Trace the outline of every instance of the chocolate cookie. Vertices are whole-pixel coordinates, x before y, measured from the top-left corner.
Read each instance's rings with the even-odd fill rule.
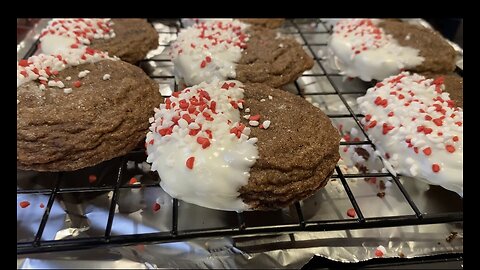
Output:
[[[145,19],[53,19],[42,33],[40,37],[42,51],[47,54],[54,54],[66,49],[75,48],[82,46],[88,46],[94,49],[107,52],[112,56],[116,56],[127,62],[134,64],[143,59],[149,51],[158,47],[158,34],[154,28]]]
[[[157,171],[161,179],[161,187],[173,197],[202,206],[216,209],[237,211],[278,209],[308,197],[326,184],[339,158],[339,144],[340,136],[327,116],[305,100],[288,92],[278,90],[263,84],[242,84],[238,81],[219,81],[208,84],[204,83],[176,92],[162,104],[156,112],[146,139],[147,153],[147,162],[152,162],[152,171]]]
[[[239,20],[247,24],[259,26],[267,28],[272,29],[278,28],[282,26],[285,20],[286,19],[280,18],[244,18]]]
[[[81,52],[77,55],[88,55],[85,61],[75,57],[62,55],[52,56],[41,55],[20,61],[17,70],[17,168],[38,171],[69,171],[95,165],[99,163],[128,153],[145,137],[148,126],[148,119],[154,108],[161,100],[157,84],[144,74],[140,68],[119,60],[102,59],[97,52],[91,51],[92,55]],[[69,64],[62,70],[61,61]],[[50,67],[44,68],[45,63],[50,63]]]
[[[294,81],[305,71],[313,67],[313,59],[307,55],[301,46],[294,39],[278,37],[277,31],[259,28],[252,28],[249,32],[251,36],[247,44],[247,48],[242,52],[242,56],[237,66],[236,70],[237,74],[236,79],[243,82],[259,83],[263,83],[273,87],[279,87]]]
[[[144,59],[148,52],[158,47],[158,34],[151,24],[143,19],[112,19],[113,23],[112,28],[116,34],[116,37],[112,39],[99,39],[92,42],[91,47],[102,51],[107,51],[112,56],[116,56],[127,62],[134,64],[143,59]]]
[[[391,34],[400,45],[418,49],[420,56],[424,57],[424,61],[420,64],[407,69],[415,72],[447,73],[454,71],[456,66],[456,53],[452,46],[447,42],[440,33],[434,30],[426,28],[422,26],[395,20],[381,20],[378,26],[384,30],[386,34]]]
[[[263,83],[273,87],[279,87],[294,81],[305,71],[313,67],[313,60],[293,38],[283,37],[276,31],[256,26],[249,26],[238,21],[234,20],[230,22],[216,21],[201,22],[181,31],[176,42],[172,44],[171,58],[174,64],[176,78],[187,85],[195,85],[204,81],[211,82],[215,80],[236,79],[243,82]]]
[[[397,74],[404,70],[419,72],[446,73],[451,72],[455,69],[456,61],[456,53],[452,46],[437,32],[424,27],[397,20],[359,19],[344,19],[337,22],[328,43],[329,63],[348,77],[358,77],[364,81],[377,80],[382,80],[387,77]]]
[[[248,184],[239,189],[241,199],[253,209],[260,210],[276,209],[290,205],[294,202],[307,198],[320,188],[326,185],[339,157],[339,143],[340,137],[330,120],[325,114],[302,98],[286,92],[277,90],[262,84],[245,84],[245,106],[250,107],[250,114],[261,115],[262,119],[271,121],[271,126],[267,129],[253,128],[249,136],[258,138],[257,146],[259,153],[259,158],[251,169]],[[242,117],[242,123],[248,126],[248,121]]]

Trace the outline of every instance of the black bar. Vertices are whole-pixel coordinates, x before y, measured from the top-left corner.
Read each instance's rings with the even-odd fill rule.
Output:
[[[59,188],[62,176],[62,173],[58,173],[57,175],[56,173],[56,183],[54,188],[53,189],[43,215],[40,223],[39,228],[35,236],[33,244],[35,246],[39,246],[40,244],[41,238],[47,222],[51,208],[53,205],[58,189]]]
[[[115,189],[113,190],[112,201],[111,201],[109,213],[106,227],[105,232],[105,238],[108,242],[111,236],[111,230],[115,213],[116,206],[118,201],[119,187],[120,187],[123,176],[123,171],[126,167],[126,158],[124,157],[121,162],[121,164],[118,170],[117,179],[115,186]]]
[[[172,228],[171,232],[172,236],[176,236],[178,232],[178,200],[174,198],[172,204],[173,204],[172,215]]]
[[[335,168],[338,176],[341,181],[342,185],[343,185],[349,199],[358,217],[358,221],[362,223],[366,220],[365,219],[361,210],[357,203],[352,191],[351,190],[343,174],[338,166],[338,164]]]
[[[299,221],[299,225],[302,227],[305,227],[305,220],[303,214],[303,210],[302,212],[301,206],[299,202],[295,202],[295,207]]]

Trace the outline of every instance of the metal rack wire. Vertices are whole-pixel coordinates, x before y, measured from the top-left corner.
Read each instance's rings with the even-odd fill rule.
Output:
[[[62,173],[54,173],[54,183],[51,188],[33,189],[18,189],[16,194],[40,194],[50,196],[33,241],[23,242],[17,242],[17,254],[59,251],[106,246],[175,241],[199,237],[209,237],[289,233],[299,231],[316,231],[389,227],[428,224],[463,222],[463,212],[422,213],[398,178],[390,173],[367,173],[349,174],[343,173],[337,164],[333,177],[339,179],[357,215],[355,219],[338,219],[314,221],[306,220],[303,213],[302,205],[297,202],[294,208],[299,221],[294,224],[277,224],[266,226],[248,226],[248,215],[241,213],[237,214],[237,221],[235,226],[220,228],[207,228],[195,230],[179,230],[179,202],[173,198],[171,230],[150,233],[123,235],[112,235],[112,226],[114,225],[115,211],[119,196],[120,190],[158,186],[159,179],[157,175],[157,182],[133,186],[126,186],[122,184],[126,182],[126,163],[129,157],[134,156],[145,159],[144,149],[138,149],[125,156],[117,159],[119,165],[116,171],[116,179],[113,186],[68,187],[66,176]],[[42,240],[42,236],[55,200],[60,196],[73,192],[99,192],[112,192],[112,197],[105,229],[105,233],[101,236],[60,240]],[[349,185],[348,178],[389,177],[398,188],[414,214],[376,217],[369,218],[365,217]],[[320,68],[322,74],[305,74],[304,76],[322,77],[326,78],[333,88],[334,92],[314,93],[304,93],[298,83],[294,84],[298,95],[305,97],[311,95],[322,95],[337,96],[348,110],[347,114],[326,114],[331,118],[351,118],[360,128],[366,139],[362,141],[341,142],[341,145],[370,145],[374,147],[360,124],[361,114],[356,114],[347,101],[343,93],[334,83],[333,78],[340,74],[329,72],[311,46],[325,45],[327,44],[308,42],[307,34],[329,34],[330,32],[324,22],[319,20],[315,22],[324,26],[325,30],[310,32],[304,30],[296,20],[288,20],[287,22],[291,31],[297,34],[308,51],[313,55],[316,63]],[[181,20],[167,20],[161,22],[170,25],[175,31],[171,33],[176,35],[183,26]],[[174,81],[174,77],[170,75],[156,75],[148,73],[154,79]],[[142,62],[151,61],[161,63],[169,63],[169,59],[147,59]],[[36,42],[24,57],[28,57],[36,51]],[[348,94],[359,94],[365,92],[348,92]]]

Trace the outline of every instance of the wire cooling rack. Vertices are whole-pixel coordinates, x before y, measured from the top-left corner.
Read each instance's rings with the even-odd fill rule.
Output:
[[[129,179],[136,174],[131,172],[132,162],[136,165],[141,164],[146,158],[143,148],[138,148],[125,156],[117,158],[94,167],[75,172],[43,173],[25,178],[18,175],[29,175],[28,172],[17,172],[17,197],[42,196],[49,199],[36,211],[42,211],[41,218],[29,226],[34,228],[31,237],[19,239],[17,231],[17,254],[71,250],[101,246],[107,246],[176,241],[198,237],[208,237],[275,234],[302,231],[320,231],[388,227],[429,224],[463,222],[463,208],[459,209],[455,208],[433,212],[422,211],[400,178],[387,172],[370,172],[344,173],[337,164],[331,181],[337,181],[337,187],[341,188],[346,200],[356,212],[356,218],[340,218],[327,215],[323,218],[306,213],[306,203],[298,202],[288,209],[287,222],[283,212],[256,212],[236,213],[217,211],[229,221],[217,225],[208,223],[196,228],[189,226],[190,220],[199,216],[190,216],[193,210],[184,203],[171,198],[162,204],[163,220],[166,224],[164,228],[156,231],[142,231],[126,234],[116,232],[119,218],[118,204],[125,192],[153,188],[160,189],[158,176],[152,173],[143,172],[144,181],[137,185],[129,185]],[[352,145],[372,145],[360,123],[362,116],[351,103],[351,97],[362,95],[371,84],[355,81],[350,82],[326,65],[321,54],[331,30],[322,20],[288,20],[280,31],[286,35],[293,36],[316,61],[313,69],[304,73],[296,82],[284,89],[308,99],[326,102],[324,111],[334,122],[351,121],[364,136],[362,140],[341,142],[341,147]],[[79,233],[80,237],[67,237],[47,237],[44,232],[56,217],[50,217],[56,202],[61,202],[66,213],[70,214],[69,223],[89,213],[78,214],[73,207],[83,200],[97,196],[99,194],[108,194],[108,203],[104,205],[105,221],[101,224],[102,230],[87,235]],[[408,211],[377,216],[364,215],[365,208],[359,205],[359,195],[352,191],[352,180],[362,179],[381,178],[389,179],[398,192],[400,203],[407,205]],[[177,90],[173,74],[173,65],[168,56],[169,44],[160,44],[161,53],[140,62],[140,67],[161,86],[167,86]],[[175,36],[183,26],[183,20],[161,20],[151,19],[150,21],[160,33]],[[339,111],[331,110],[327,107],[332,99],[344,109]],[[27,58],[36,52],[38,41],[34,43],[23,58]],[[93,174],[98,177],[95,182],[84,180]],[[349,83],[354,84],[349,91],[345,85]],[[168,25],[168,30],[158,25]],[[260,218],[267,222],[258,222]],[[17,217],[17,224],[22,221]],[[85,228],[93,225],[88,223]]]

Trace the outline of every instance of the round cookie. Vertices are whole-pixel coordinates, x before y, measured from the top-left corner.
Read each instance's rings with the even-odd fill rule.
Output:
[[[172,44],[171,58],[174,64],[176,78],[187,85],[195,85],[204,81],[209,82],[216,80],[235,79],[245,82],[263,83],[273,87],[279,87],[294,81],[305,71],[313,67],[313,60],[306,54],[301,45],[291,38],[283,37],[275,31],[261,27],[251,26],[234,20],[230,22],[220,21],[210,21],[198,23],[181,31],[176,42]]]
[[[158,47],[158,34],[154,28],[144,19],[53,19],[42,33],[40,39],[43,52],[50,54],[56,53],[63,49],[68,48],[87,45],[94,49],[108,52],[110,55],[119,57],[124,61],[134,64],[145,58],[148,52]]]
[[[357,99],[360,110],[366,117],[361,121],[369,137],[375,145],[380,155],[391,164],[394,170],[403,175],[423,180],[434,185],[439,185],[463,196],[463,109],[456,106],[455,102],[445,90],[447,86],[452,88],[461,99],[461,95],[457,92],[462,84],[454,81],[445,83],[450,77],[427,78],[418,74],[411,74],[403,71],[401,74],[389,77],[368,90],[366,95]]]
[[[423,27],[396,20],[360,19],[346,19],[338,21],[328,42],[329,60],[331,65],[341,70],[346,76],[359,78],[365,81],[380,80],[405,70],[410,70],[420,72],[449,72],[454,71],[456,54],[453,48],[439,33]]]
[[[40,55],[31,57],[27,60],[21,60],[17,66],[17,168],[38,171],[69,171],[95,165],[99,163],[128,153],[145,137],[148,126],[147,121],[155,105],[162,100],[156,83],[146,76],[140,68],[119,60],[109,58],[106,54],[89,49],[81,49],[55,56]]]
[[[338,152],[340,136],[326,115],[303,99],[289,93],[275,89],[263,84],[243,84],[238,81],[217,81],[212,83],[202,83],[175,93],[156,109],[155,115],[151,120],[151,127],[146,139],[148,162],[152,163],[152,170],[157,171],[161,179],[161,187],[173,197],[202,206],[216,209],[237,211],[278,209],[308,197],[326,184],[339,158]]]

